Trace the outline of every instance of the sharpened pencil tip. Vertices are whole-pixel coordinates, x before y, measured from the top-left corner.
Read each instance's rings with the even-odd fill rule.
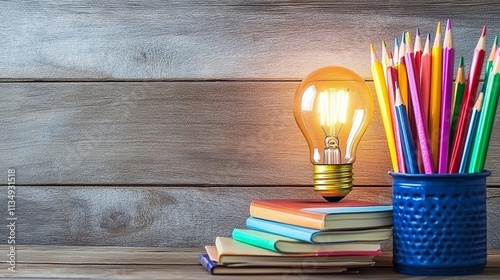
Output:
[[[450,19],[447,19],[446,28],[447,30],[451,30],[451,23]]]
[[[401,40],[402,44],[406,44],[406,32],[402,32],[402,36]]]
[[[459,68],[463,68],[464,66],[464,57],[462,57],[464,56],[460,57],[459,66]]]
[[[497,46],[498,44],[498,36],[495,36],[494,41],[494,46]]]
[[[402,99],[402,98],[399,87],[396,81],[395,84],[395,97],[394,106],[404,105]]]
[[[481,110],[484,96],[483,92],[480,92],[475,103],[473,108],[477,110],[478,111],[480,111]]]
[[[406,36],[406,42],[407,44],[411,44],[411,36],[410,32],[406,32],[405,38]]]
[[[496,56],[495,58],[493,67],[490,73],[490,76],[493,72],[495,74],[500,73],[500,47],[496,52]]]
[[[484,37],[486,34],[486,26],[483,26],[482,32],[481,33],[481,37]]]
[[[372,64],[378,62],[378,58],[377,58],[374,45],[371,42],[370,44],[371,56],[371,60]]]
[[[416,31],[416,35],[417,37],[421,36],[419,28],[417,28]]]
[[[436,34],[442,33],[441,32],[441,23],[442,22],[438,21],[436,32]]]
[[[425,41],[424,48],[423,52],[426,53],[430,53],[431,49],[430,48],[430,34],[427,34],[426,40]]]

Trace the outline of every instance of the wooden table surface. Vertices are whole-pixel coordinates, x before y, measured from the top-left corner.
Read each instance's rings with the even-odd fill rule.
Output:
[[[16,272],[9,272],[4,252],[8,252],[8,246],[0,245],[1,257],[0,278],[19,279],[254,279],[258,276],[217,276],[209,275],[197,261],[198,255],[202,252],[202,248],[198,248],[136,247],[101,247],[65,246],[48,246],[22,245],[16,247]],[[376,267],[363,269],[357,274],[335,275],[334,279],[424,279],[437,277],[420,277],[403,275],[393,272],[391,265],[391,252],[385,252],[378,258]],[[500,251],[490,251],[488,258],[488,265],[484,274],[459,277],[442,277],[438,279],[497,279],[500,274]],[[332,275],[261,275],[258,279],[332,279]]]

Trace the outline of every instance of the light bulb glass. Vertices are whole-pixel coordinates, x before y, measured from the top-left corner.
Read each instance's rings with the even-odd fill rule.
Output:
[[[316,70],[303,79],[295,93],[293,109],[295,119],[308,144],[310,153],[310,160],[315,166],[315,174],[317,169],[321,169],[321,173],[336,172],[352,174],[351,170],[356,158],[356,153],[359,142],[367,128],[373,114],[374,106],[372,95],[370,90],[363,78],[347,68],[335,66],[331,66]],[[331,181],[333,175],[329,174],[330,180],[317,188],[329,190],[321,192],[324,197],[333,195],[342,197],[351,190],[344,184],[339,187],[345,190],[335,190],[335,180]],[[338,164],[338,168],[333,166]]]

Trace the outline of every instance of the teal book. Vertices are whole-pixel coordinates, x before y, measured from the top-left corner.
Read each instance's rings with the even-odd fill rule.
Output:
[[[241,229],[235,228],[232,233],[232,238],[237,241],[272,251],[283,253],[312,253],[316,255],[380,255],[380,242],[345,242],[339,243],[317,244],[302,241],[266,232],[249,229]]]
[[[375,241],[379,242],[390,238],[392,234],[392,227],[386,227],[351,230],[321,230],[302,227],[266,220],[250,217],[246,221],[246,226],[250,229],[266,232],[294,239],[306,242],[320,244],[329,243],[371,241]]]

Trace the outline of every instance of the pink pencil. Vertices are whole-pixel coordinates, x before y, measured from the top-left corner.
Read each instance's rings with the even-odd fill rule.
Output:
[[[426,39],[425,46],[423,52],[421,61],[420,78],[421,102],[421,106],[423,113],[424,117],[424,121],[428,124],[429,120],[430,101],[431,81],[431,67],[432,61],[430,45],[430,34],[428,34]]]
[[[438,173],[447,173],[448,169],[450,134],[452,115],[453,78],[454,64],[454,50],[452,42],[451,25],[449,18],[447,22],[443,46],[442,76],[442,86],[440,128],[439,156],[438,163]]]
[[[416,126],[417,134],[423,164],[425,173],[429,174],[433,173],[433,162],[432,155],[428,138],[428,132],[427,123],[423,119],[423,115],[420,103],[419,82],[417,82],[415,72],[416,72],[412,48],[410,44],[406,44],[406,51],[405,60],[411,99],[415,122]]]

